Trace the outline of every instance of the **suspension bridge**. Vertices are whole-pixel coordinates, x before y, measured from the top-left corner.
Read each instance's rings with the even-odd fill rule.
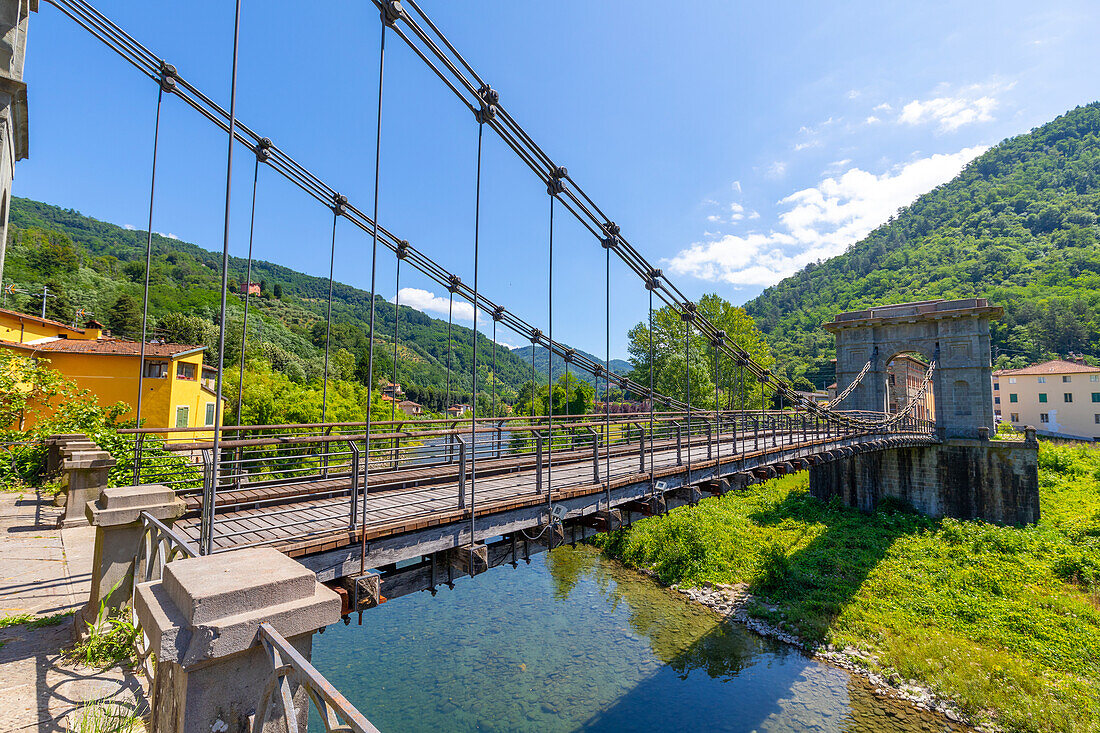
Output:
[[[220,128],[227,140],[216,420],[222,426],[232,179],[235,152],[253,156],[251,222],[261,170],[281,177],[332,213],[323,413],[319,424],[226,426],[218,429],[133,429],[133,485],[168,487],[183,513],[170,528],[151,515],[143,518],[148,580],[154,581],[174,556],[210,557],[269,547],[293,558],[341,595],[341,613],[361,611],[410,592],[435,589],[502,564],[517,564],[533,554],[778,475],[809,468],[814,492],[871,509],[881,496],[897,495],[934,514],[965,512],[1002,522],[1037,518],[1038,506],[1026,486],[1007,493],[998,482],[1014,456],[986,458],[993,425],[988,323],[1000,310],[980,299],[910,303],[838,315],[827,327],[838,339],[838,398],[819,405],[760,363],[710,320],[630,241],[621,227],[505,108],[500,94],[480,75],[414,0],[373,0],[380,16],[373,199],[355,203],[236,113],[240,0],[236,7],[229,101],[226,107],[188,80],[185,74],[83,0],[45,0],[156,85],[150,176],[142,343],[148,330],[149,276],[163,105],[173,98],[195,112],[196,123]],[[497,327],[504,327],[594,379],[605,395],[603,414],[500,417],[473,414],[458,421],[326,423],[332,285],[339,223],[369,235],[372,295],[381,257],[396,259],[395,292],[401,293],[401,265],[410,266],[450,294],[473,307],[472,394],[481,392],[478,363],[496,365]],[[394,39],[432,72],[442,90],[470,112],[470,134],[477,151],[468,279],[446,269],[429,253],[380,223],[380,162],[385,149],[386,59]],[[546,248],[531,248],[548,262],[547,323],[534,324],[486,293],[479,283],[482,159],[487,133],[513,152],[547,195]],[[606,338],[603,362],[583,356],[554,338],[554,299],[570,297],[554,280],[554,215],[571,217],[590,233],[595,254],[603,250]],[[611,370],[610,345],[613,257],[636,277],[636,289],[648,295],[649,375],[640,383]],[[653,333],[654,305],[673,309],[683,322],[684,390],[676,395],[655,390]],[[887,362],[900,352],[918,352],[929,367],[917,392],[893,414],[882,400]],[[693,339],[703,341],[715,379],[714,407],[693,406],[689,389]],[[612,387],[643,401],[647,411],[613,416],[609,402]],[[478,348],[479,312],[492,317],[492,352]],[[368,374],[375,373],[375,298],[371,298]],[[950,473],[949,463],[972,468],[963,480]],[[390,336],[395,352],[401,337],[399,317]],[[251,281],[253,230],[250,226],[247,279]],[[265,651],[272,650],[270,632],[263,633]]]

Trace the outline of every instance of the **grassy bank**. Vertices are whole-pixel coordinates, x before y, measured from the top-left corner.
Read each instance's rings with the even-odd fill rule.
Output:
[[[813,641],[860,648],[877,656],[880,670],[923,682],[980,721],[995,713],[995,723],[1010,731],[1100,731],[1100,450],[1091,447],[1043,445],[1040,452],[1041,523],[1027,528],[999,527],[980,522],[926,519],[899,505],[886,505],[871,516],[808,496],[806,473],[770,481],[758,487],[645,520],[602,540],[605,551],[629,565],[651,569],[667,584],[746,583],[758,601],[749,612]]]

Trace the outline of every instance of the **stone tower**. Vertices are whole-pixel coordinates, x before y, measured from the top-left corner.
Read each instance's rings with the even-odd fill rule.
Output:
[[[837,408],[841,410],[861,410],[881,412],[885,401],[886,367],[895,356],[909,352],[920,354],[927,361],[936,360],[933,383],[937,429],[941,438],[977,438],[981,427],[994,431],[994,422],[989,321],[1004,313],[1000,306],[990,306],[985,298],[959,300],[932,300],[893,305],[839,314],[823,327],[836,336],[837,369],[836,373],[838,394],[852,383],[870,359],[870,369],[860,384]]]
[[[26,85],[23,80],[23,75],[27,38],[27,27],[30,13],[38,10],[38,0],[0,0],[0,279],[3,274],[6,249],[11,192],[15,163],[28,157],[28,118]]]

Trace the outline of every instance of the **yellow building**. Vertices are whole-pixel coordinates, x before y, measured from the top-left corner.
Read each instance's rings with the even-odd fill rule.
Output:
[[[126,418],[133,419],[137,398],[141,342],[110,338],[94,322],[89,328],[77,328],[51,320],[0,309],[0,346],[37,360],[48,359],[50,367],[94,394],[101,406],[123,401],[132,407]],[[211,368],[203,365],[203,346],[156,343],[146,343],[145,348],[142,407],[142,418],[144,427],[200,427],[214,426],[216,395],[210,384]]]
[[[994,410],[998,418],[1008,422],[1018,429],[1030,425],[1036,427],[1040,434],[1058,437],[1100,441],[1100,368],[1090,366],[1078,355],[1066,360],[1058,359],[1018,369],[993,371]]]

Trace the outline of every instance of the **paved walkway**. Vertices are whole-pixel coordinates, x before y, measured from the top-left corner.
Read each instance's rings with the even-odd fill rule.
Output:
[[[95,532],[90,526],[60,530],[55,527],[61,510],[31,494],[0,493],[0,618],[27,613],[42,617],[75,612],[86,602],[90,591],[90,572]],[[142,697],[140,683],[134,676],[119,669],[97,670],[76,665],[64,658],[62,651],[72,645],[71,616],[56,625],[33,628],[25,624],[0,629],[0,731],[64,731],[64,718],[84,702],[108,697],[131,704]]]

